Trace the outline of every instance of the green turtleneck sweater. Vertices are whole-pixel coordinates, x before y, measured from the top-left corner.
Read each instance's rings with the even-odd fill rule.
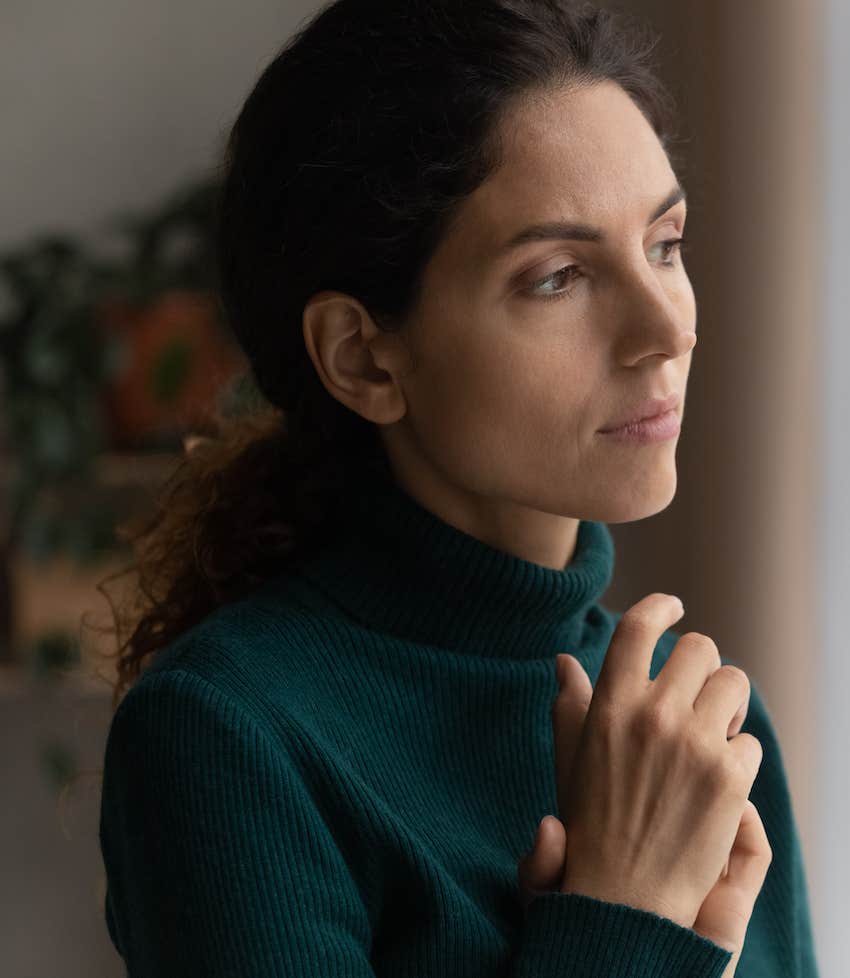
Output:
[[[595,684],[619,614],[599,605],[613,574],[614,544],[605,523],[581,521],[574,557],[563,570],[549,569],[498,550],[442,521],[393,484],[354,504],[351,532],[238,601],[221,607],[163,649],[121,702],[111,722],[105,753],[99,839],[108,881],[105,915],[110,937],[127,964],[128,978],[269,978],[280,976],[448,978],[720,978],[732,953],[664,917],[626,905],[555,891],[536,896],[524,912],[517,884],[517,861],[531,846],[541,817],[557,813],[551,709],[557,690],[555,655],[567,651],[578,658]],[[766,828],[774,856],[752,914],[737,978],[816,978],[804,866],[779,745],[762,697],[754,683],[744,729],[760,739],[764,757],[751,793]],[[679,636],[671,629],[657,642],[650,675],[655,678]]]

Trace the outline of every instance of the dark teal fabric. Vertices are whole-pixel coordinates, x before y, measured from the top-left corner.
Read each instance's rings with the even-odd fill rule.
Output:
[[[554,891],[535,898],[524,913],[515,873],[543,815],[557,812],[550,709],[556,693],[555,654],[568,651],[579,658],[594,684],[619,616],[599,603],[614,574],[614,542],[604,523],[581,522],[574,559],[562,571],[545,568],[498,550],[442,521],[400,489],[389,485],[351,502],[351,532],[242,599],[220,608],[163,650],[122,701],[111,723],[105,753],[99,841],[107,874],[106,924],[131,978],[271,978],[275,976],[465,978],[720,978],[732,954],[689,929],[642,909]],[[750,923],[737,978],[817,978],[801,851],[778,742],[762,698],[754,683],[745,729],[759,738],[765,755],[751,794],[767,829],[774,856]],[[679,636],[668,630],[657,643],[650,675],[655,677]]]

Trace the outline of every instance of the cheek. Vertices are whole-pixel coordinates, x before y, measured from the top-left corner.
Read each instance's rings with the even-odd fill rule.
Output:
[[[411,392],[411,418],[417,430],[432,444],[454,446],[456,450],[473,449],[484,439],[503,428],[509,405],[514,399],[514,372],[506,359],[494,355],[493,350],[482,350],[470,344],[453,344],[451,348],[432,355],[424,362],[416,378],[415,388]]]
[[[467,482],[492,467],[520,469],[524,465],[537,469],[552,450],[562,459],[570,457],[582,444],[589,418],[588,412],[591,371],[584,362],[579,370],[578,351],[545,348],[536,340],[535,345],[507,343],[503,336],[500,345],[454,342],[424,360],[410,402],[411,420],[426,450],[456,474],[467,473]]]

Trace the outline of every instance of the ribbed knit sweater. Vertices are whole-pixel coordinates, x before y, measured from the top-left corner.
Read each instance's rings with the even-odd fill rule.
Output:
[[[524,911],[517,883],[517,861],[530,849],[540,818],[557,811],[551,707],[557,692],[555,655],[566,651],[578,657],[594,685],[620,614],[599,604],[613,574],[614,542],[605,523],[581,521],[574,556],[562,570],[549,569],[493,547],[443,521],[394,484],[352,503],[351,528],[302,563],[216,610],[162,650],[117,707],[106,742],[99,839],[107,876],[106,925],[131,978],[272,978],[276,976],[346,978],[720,978],[732,953],[666,917],[627,905],[555,890],[536,896]],[[744,729],[760,739],[764,756],[752,792],[774,855],[751,918],[737,978],[817,978],[801,849],[779,745],[762,697],[754,682]],[[656,644],[650,674],[654,679],[679,637],[670,629]]]

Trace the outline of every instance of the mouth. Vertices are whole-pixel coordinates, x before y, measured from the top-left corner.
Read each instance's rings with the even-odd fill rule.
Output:
[[[642,443],[665,441],[676,437],[680,431],[680,422],[677,410],[672,409],[664,413],[603,432],[613,439],[618,441]]]
[[[620,420],[613,422],[604,428],[598,430],[602,433],[611,433],[624,430],[636,425],[651,421],[653,422],[673,412],[677,412],[681,401],[681,396],[675,392],[664,397],[647,398],[624,413]]]

